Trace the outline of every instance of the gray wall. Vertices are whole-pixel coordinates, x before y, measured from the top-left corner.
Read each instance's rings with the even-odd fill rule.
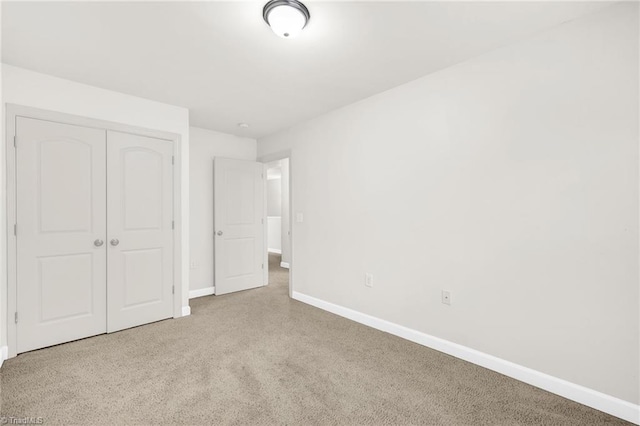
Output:
[[[291,150],[294,211],[304,213],[304,223],[295,223],[295,291],[449,340],[634,403],[639,403],[638,180],[638,4],[619,4],[327,114],[258,141],[259,156]],[[452,292],[452,306],[441,304],[441,289]],[[366,272],[374,274],[373,289],[364,286]]]

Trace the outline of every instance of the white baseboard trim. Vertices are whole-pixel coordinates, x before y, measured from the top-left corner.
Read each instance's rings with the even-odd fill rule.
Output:
[[[3,346],[1,347],[0,348],[0,367],[1,367],[4,361],[8,359],[8,346]]]
[[[182,317],[188,316],[192,313],[191,312],[190,306],[183,306],[182,309]]]
[[[281,250],[279,249],[272,248],[268,248],[268,252],[271,253],[277,254],[281,254]]]
[[[412,329],[347,308],[306,295],[294,291],[292,295],[294,299],[371,327],[397,336],[475,364],[529,384],[574,401],[623,419],[640,425],[640,406],[600,392],[564,380],[461,345]]]
[[[202,289],[190,290],[189,293],[189,299],[211,295],[215,294],[215,287],[211,286],[212,287],[207,287]]]
[[[281,262],[280,265],[283,268],[289,269],[290,267],[289,263],[287,262]]]

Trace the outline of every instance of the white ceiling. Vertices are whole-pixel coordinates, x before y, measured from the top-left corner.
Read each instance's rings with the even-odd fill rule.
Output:
[[[281,39],[271,32],[261,17],[262,2],[2,2],[2,61],[9,64],[100,87],[190,108],[190,125],[257,138],[409,81],[602,7],[605,3],[579,2],[330,2],[309,0],[305,2],[311,13],[310,23],[300,37],[292,40]],[[250,123],[250,129],[237,128],[239,122]]]

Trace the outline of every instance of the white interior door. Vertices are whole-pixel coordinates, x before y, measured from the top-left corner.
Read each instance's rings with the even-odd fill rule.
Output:
[[[172,162],[173,142],[154,138],[112,131],[107,131],[107,200],[108,212],[107,216],[108,312],[107,330],[111,332],[167,318],[173,317],[173,167]]]
[[[28,118],[18,117],[16,121],[17,199],[17,353],[23,352],[106,332],[106,206],[105,131],[101,130]]]
[[[214,161],[214,213],[215,245],[215,294],[218,295],[262,286],[265,250],[264,241],[265,212],[264,207],[264,182],[263,163],[217,158]]]

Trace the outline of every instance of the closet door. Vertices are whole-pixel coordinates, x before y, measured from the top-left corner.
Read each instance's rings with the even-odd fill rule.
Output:
[[[18,353],[78,339],[106,332],[106,208],[105,131],[101,130],[22,117],[16,118],[17,203],[17,349]]]
[[[173,214],[173,170],[172,161],[173,145],[171,141],[112,131],[107,131],[107,267],[108,333],[119,330],[171,317],[173,313],[173,232],[172,228]]]

